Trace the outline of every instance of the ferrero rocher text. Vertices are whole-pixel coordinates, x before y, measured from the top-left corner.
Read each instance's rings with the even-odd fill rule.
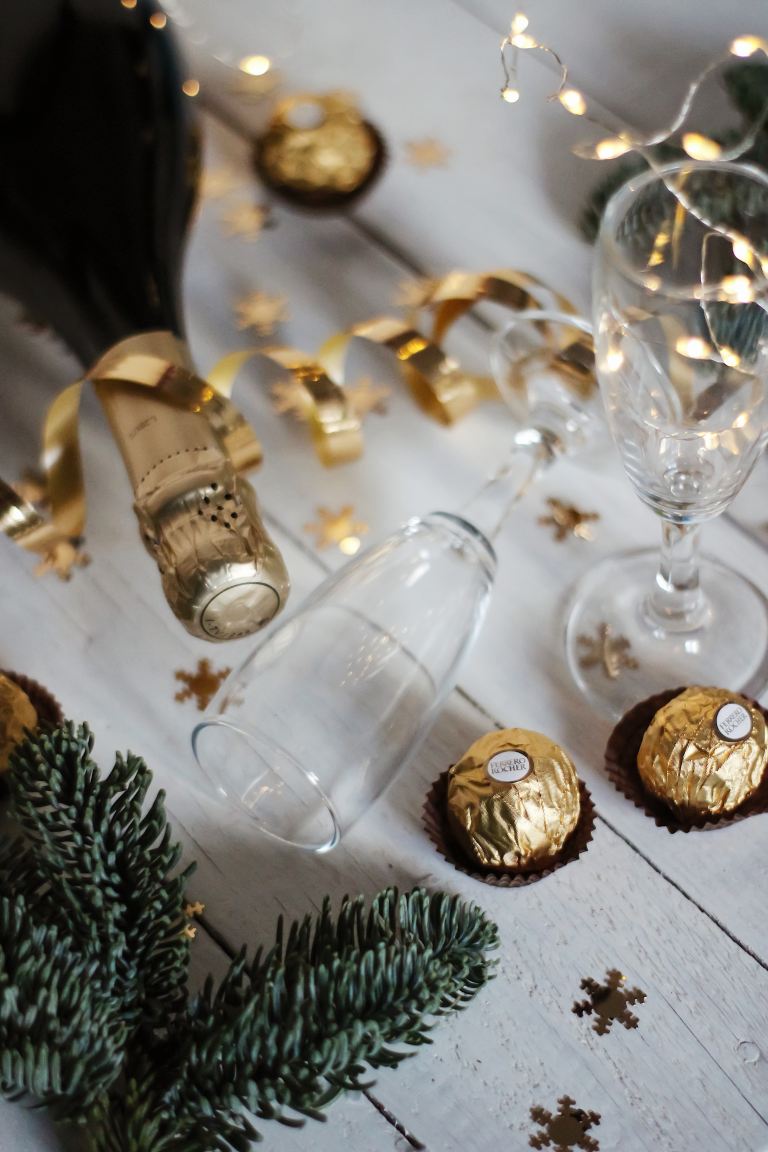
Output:
[[[574,766],[565,752],[545,735],[521,729],[508,729],[487,734],[474,743],[463,757],[449,772],[447,795],[447,817],[453,836],[469,858],[486,868],[525,871],[539,870],[556,859],[578,823],[580,813],[579,782]]]
[[[37,713],[29,698],[16,683],[7,677],[0,675],[0,773],[7,771],[10,756],[14,748],[24,737],[25,729],[34,730],[37,725]]]
[[[692,687],[673,698],[656,713],[645,733],[638,754],[637,767],[645,788],[683,817],[696,818],[733,812],[752,796],[762,781],[768,759],[765,719],[759,709],[748,699],[721,689]]]

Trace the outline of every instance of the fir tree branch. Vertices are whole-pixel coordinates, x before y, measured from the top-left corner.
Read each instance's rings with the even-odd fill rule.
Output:
[[[48,915],[64,921],[86,949],[99,948],[114,989],[123,999],[125,1013],[137,1020],[149,1013],[162,1022],[185,1008],[188,942],[184,937],[183,895],[190,869],[174,877],[181,846],[172,842],[161,791],[145,814],[142,810],[152,775],[140,757],[118,755],[112,772],[103,780],[91,756],[93,737],[86,725],[76,729],[72,724],[26,741],[15,750],[11,767],[12,813],[34,857],[38,893],[44,901]]]
[[[279,920],[274,946],[249,959],[243,950],[217,987],[211,978],[191,1006],[186,993],[187,939],[182,936],[185,872],[174,874],[180,856],[165,815],[162,793],[143,811],[152,775],[138,757],[119,757],[104,780],[91,758],[92,738],[88,728],[68,726],[28,739],[12,760],[13,813],[19,834],[0,848],[0,1088],[11,1098],[26,1094],[50,1108],[56,1117],[83,1123],[92,1152],[245,1152],[259,1135],[249,1116],[295,1125],[316,1117],[345,1089],[363,1087],[366,1069],[397,1065],[412,1047],[428,1042],[433,1018],[466,1005],[490,976],[486,952],[496,945],[496,928],[478,908],[450,896],[384,891],[367,907],[363,898],[346,899],[335,917],[327,899],[318,918],[298,921],[286,932]]]

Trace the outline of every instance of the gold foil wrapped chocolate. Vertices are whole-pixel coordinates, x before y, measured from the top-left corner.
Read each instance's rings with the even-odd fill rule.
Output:
[[[521,729],[508,729],[487,734],[474,743],[463,757],[449,772],[446,803],[448,821],[452,834],[467,856],[485,868],[531,871],[543,868],[556,859],[578,824],[580,813],[579,781],[571,760],[559,746],[541,734]]]
[[[279,103],[264,134],[258,139],[255,150],[255,165],[260,178],[273,192],[299,207],[332,210],[345,208],[369,188],[381,172],[385,157],[384,143],[377,129],[362,117],[351,95],[341,92],[299,93],[286,98]]]
[[[24,737],[26,728],[32,730],[37,726],[37,714],[34,707],[25,692],[13,681],[0,673],[0,773],[7,771],[10,756],[14,748]]]
[[[693,819],[732,812],[752,796],[762,781],[768,759],[766,724],[762,713],[745,697],[719,689],[691,687],[679,694],[658,710],[643,736],[637,759],[637,768],[646,789],[682,816]]]

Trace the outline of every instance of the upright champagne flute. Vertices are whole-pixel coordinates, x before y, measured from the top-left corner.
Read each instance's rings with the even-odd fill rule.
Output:
[[[573,593],[566,629],[567,657],[576,683],[597,707],[614,717],[654,691],[682,684],[715,684],[757,696],[768,683],[768,603],[762,591],[719,558],[698,557],[699,526],[723,512],[746,481],[764,445],[768,420],[768,177],[749,165],[685,161],[633,178],[614,195],[605,212],[596,252],[593,300],[597,371],[611,431],[636,494],[661,518],[662,552],[634,551],[610,559],[591,570]]]

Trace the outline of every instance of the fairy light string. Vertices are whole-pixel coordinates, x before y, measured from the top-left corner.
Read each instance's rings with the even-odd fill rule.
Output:
[[[768,58],[768,40],[752,34],[739,35],[731,42],[726,52],[703,68],[689,85],[678,111],[670,122],[658,131],[643,136],[622,123],[617,129],[607,124],[603,113],[596,111],[584,93],[568,83],[568,68],[557,52],[548,45],[537,40],[530,32],[528,16],[518,11],[512,19],[509,31],[499,44],[504,82],[499,94],[506,103],[515,104],[521,97],[518,75],[519,53],[532,51],[546,55],[555,61],[559,70],[559,84],[547,99],[556,102],[570,114],[582,118],[606,134],[595,144],[579,144],[572,150],[580,157],[598,160],[616,159],[631,152],[637,153],[661,179],[683,208],[713,232],[729,239],[736,259],[744,264],[762,280],[768,277],[768,251],[759,251],[736,230],[710,218],[700,205],[691,203],[682,181],[672,181],[653,150],[660,145],[669,144],[679,133],[681,150],[693,161],[736,161],[753,145],[768,116],[768,98],[735,141],[726,147],[704,134],[685,128],[696,98],[707,80],[736,58],[744,60],[760,55]]]
[[[678,138],[683,153],[693,161],[717,163],[735,162],[754,145],[768,115],[768,98],[733,142],[726,147],[711,137],[691,129],[688,124],[693,106],[704,84],[735,59],[746,60],[760,55],[768,58],[768,40],[748,33],[732,39],[726,52],[705,66],[691,82],[673,119],[656,132],[640,134],[621,122],[612,126],[581,90],[569,84],[568,68],[558,53],[532,35],[526,13],[518,12],[513,16],[508,34],[501,40],[500,51],[504,82],[499,94],[507,104],[516,104],[521,98],[518,70],[520,52],[542,53],[555,61],[559,71],[558,84],[547,100],[558,103],[565,111],[597,127],[602,137],[595,143],[581,143],[572,148],[576,156],[600,161],[616,159],[632,152],[640,156],[678,202],[672,226],[660,227],[645,269],[644,282],[651,293],[660,291],[663,279],[653,270],[668,261],[687,213],[708,229],[704,242],[700,283],[696,290],[711,344],[697,336],[679,335],[673,349],[688,360],[715,359],[732,369],[741,370],[740,358],[733,348],[721,343],[716,334],[709,306],[713,301],[747,305],[757,304],[768,313],[768,249],[762,244],[757,248],[732,226],[712,218],[704,204],[692,202],[686,186],[688,173],[673,175],[654,150]],[[729,243],[735,261],[745,269],[711,281],[707,275],[707,258],[715,241]],[[623,357],[619,346],[609,345],[608,356]]]

